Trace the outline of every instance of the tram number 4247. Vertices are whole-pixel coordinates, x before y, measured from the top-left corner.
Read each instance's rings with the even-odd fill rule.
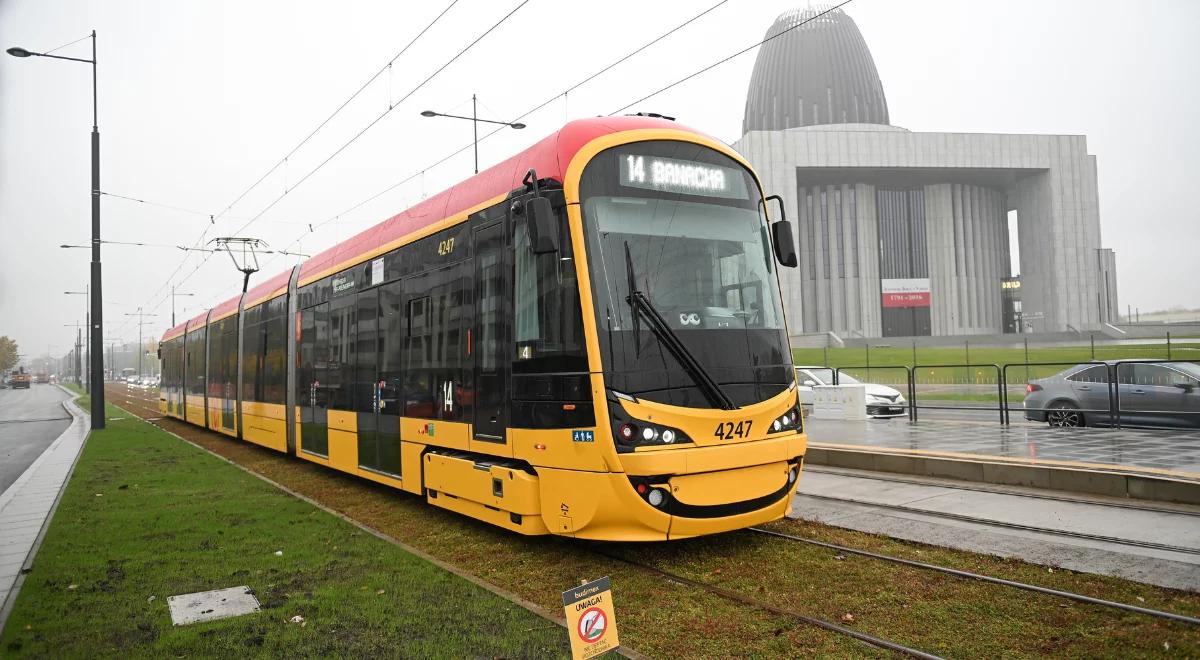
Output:
[[[735,423],[729,422],[718,423],[714,432],[714,436],[725,440],[737,438],[740,439],[749,436],[752,424],[752,420],[746,420]]]

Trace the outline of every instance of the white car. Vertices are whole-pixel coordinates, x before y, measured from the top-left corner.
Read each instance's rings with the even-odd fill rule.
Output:
[[[892,387],[876,384],[864,383],[843,372],[838,375],[838,384],[843,385],[862,384],[865,388],[867,415],[878,418],[907,416],[907,402],[902,393]],[[811,366],[795,367],[801,404],[812,407],[813,402],[813,387],[818,386],[833,385],[834,368]]]

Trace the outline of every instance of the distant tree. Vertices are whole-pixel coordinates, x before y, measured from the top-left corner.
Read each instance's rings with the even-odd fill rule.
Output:
[[[7,336],[0,336],[0,371],[6,371],[11,369],[17,365],[18,361],[18,347],[16,342]]]

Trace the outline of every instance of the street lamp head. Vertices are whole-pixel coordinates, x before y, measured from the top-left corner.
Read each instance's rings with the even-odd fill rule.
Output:
[[[526,125],[522,123],[518,122],[515,122],[510,124],[511,128],[516,129],[522,129],[526,128]]]
[[[13,47],[7,49],[7,53],[15,57],[26,58],[35,54],[23,48],[19,47]]]
[[[434,111],[430,110],[425,110],[420,113],[422,116],[427,117],[434,117],[438,116],[438,113]]]

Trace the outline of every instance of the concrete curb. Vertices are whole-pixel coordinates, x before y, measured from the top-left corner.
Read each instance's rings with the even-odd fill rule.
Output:
[[[59,385],[55,385],[72,397],[62,403],[63,409],[73,417],[71,424],[42,453],[10,487],[4,494],[7,498],[0,497],[0,512],[4,509],[20,487],[31,477],[35,470],[61,443],[70,433],[79,433],[79,428],[86,426],[85,437],[74,457],[70,467],[23,563],[21,570],[0,607],[0,632],[3,631],[27,575],[32,568],[35,559],[59,504],[84,448],[90,438],[90,418],[74,404],[79,395]]]
[[[982,483],[1029,487],[1115,497],[1188,504],[1200,504],[1200,483],[1159,475],[1125,471],[1076,468],[1054,465],[1041,465],[931,456],[894,451],[884,452],[822,447],[810,445],[805,459],[808,464],[952,479]]]

